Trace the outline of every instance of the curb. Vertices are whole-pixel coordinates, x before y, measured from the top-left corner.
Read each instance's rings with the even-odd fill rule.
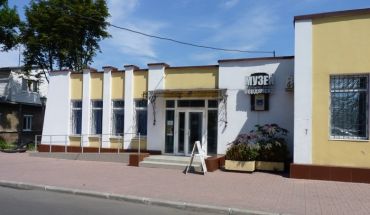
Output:
[[[105,199],[135,203],[165,207],[173,208],[182,210],[200,212],[211,213],[215,214],[250,215],[277,215],[277,213],[269,213],[265,212],[234,208],[222,207],[207,205],[198,204],[192,203],[180,202],[149,198],[126,195],[123,195],[110,193],[93,191],[68,188],[53,186],[33,184],[29,183],[0,180],[0,186],[14,189],[35,190],[46,191],[58,193],[69,194]]]

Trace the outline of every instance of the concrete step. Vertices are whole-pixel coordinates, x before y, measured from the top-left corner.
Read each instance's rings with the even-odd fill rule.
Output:
[[[178,156],[155,155],[154,155],[146,158],[139,164],[140,167],[159,168],[172,169],[185,170],[186,166],[188,165],[190,161],[190,157]],[[192,165],[193,167],[192,169],[196,171],[201,171],[201,164],[199,158],[195,158]]]
[[[147,161],[143,161],[139,163],[139,167],[156,168],[170,169],[185,170],[187,166],[187,164],[176,163],[170,162],[165,162]],[[191,170],[200,171],[202,170],[201,165],[199,164],[193,164],[191,168]]]
[[[157,155],[153,155],[148,157],[147,157],[143,160],[149,162],[161,162],[170,163],[185,164],[185,165],[189,164],[190,160],[190,157],[182,156],[175,156]],[[199,157],[195,157],[193,161],[193,164],[200,164],[200,160]]]

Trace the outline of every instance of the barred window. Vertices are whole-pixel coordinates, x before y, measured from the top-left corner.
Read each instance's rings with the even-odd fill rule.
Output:
[[[368,113],[367,109],[368,103],[368,76],[364,75],[339,75],[337,76],[331,76],[330,80],[331,100],[331,137],[337,139],[368,139]]]
[[[147,135],[147,100],[136,100],[135,102],[136,120],[136,131],[142,135]]]
[[[91,103],[91,134],[101,134],[102,132],[102,118],[103,104],[102,100],[92,100]]]
[[[82,116],[82,101],[80,100],[73,100],[75,101],[71,101],[71,133],[74,134],[81,134]]]
[[[124,132],[124,101],[122,100],[115,100],[113,101],[112,102],[112,130],[111,130],[113,135],[122,135]]]

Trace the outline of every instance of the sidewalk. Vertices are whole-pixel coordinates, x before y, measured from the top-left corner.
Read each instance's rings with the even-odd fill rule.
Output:
[[[30,157],[28,153],[18,154],[12,154],[0,153],[0,180],[14,181],[95,191],[167,200],[245,209],[278,213],[299,214],[370,214],[370,184],[349,183],[291,179],[272,174],[257,172],[252,174],[217,171],[206,175],[190,174],[186,175],[177,170],[130,167],[120,163],[66,160],[49,158]]]

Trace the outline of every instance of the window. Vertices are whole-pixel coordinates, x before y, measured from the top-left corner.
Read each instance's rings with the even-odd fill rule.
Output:
[[[135,101],[136,119],[136,132],[141,134],[142,135],[147,135],[147,100],[137,100]]]
[[[178,103],[178,107],[205,107],[205,100],[179,100],[177,101]]]
[[[113,135],[123,135],[124,131],[124,101],[122,100],[114,100],[116,101],[112,101],[112,130],[111,130]]]
[[[175,101],[173,100],[166,100],[166,108],[174,108],[175,106]]]
[[[31,131],[32,129],[32,119],[33,115],[24,115],[23,118],[23,131]]]
[[[174,118],[175,110],[166,110],[166,121],[165,130],[166,128],[165,137],[165,153],[173,153],[174,151]],[[181,129],[180,127],[179,129]]]
[[[217,146],[218,136],[217,138],[218,132],[218,101],[216,100],[208,100],[208,107],[207,126],[207,153],[210,155],[216,155],[217,153]]]
[[[82,116],[82,101],[78,100],[73,100],[75,101],[71,101],[71,133],[74,134],[81,134]]]
[[[211,108],[218,108],[218,101],[216,100],[208,100],[208,107]]]
[[[251,94],[251,110],[254,111],[268,111],[269,109],[269,94]]]
[[[23,77],[22,82],[22,89],[23,91],[34,92],[38,92],[38,82],[34,80],[24,79]]]
[[[91,102],[91,134],[102,134],[102,118],[103,104],[102,100],[94,100],[92,101]]]
[[[331,76],[330,81],[330,89],[331,103],[330,107],[331,113],[330,126],[331,137],[337,139],[368,139],[368,113],[367,109],[368,101],[368,76],[364,75],[340,75],[338,76]]]

